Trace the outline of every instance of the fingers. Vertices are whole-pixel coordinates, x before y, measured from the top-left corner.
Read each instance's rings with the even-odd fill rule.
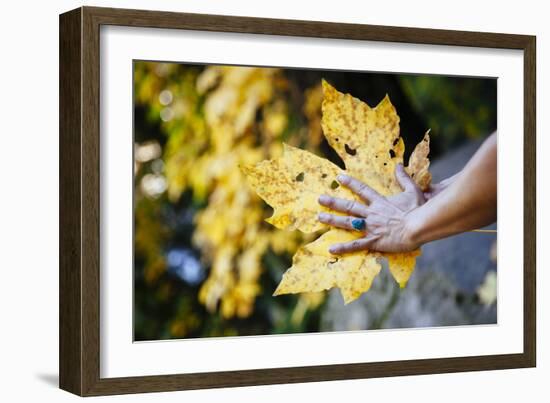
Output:
[[[326,195],[321,195],[318,200],[320,204],[333,210],[334,210],[351,215],[360,216],[366,216],[367,210],[367,206],[364,205],[356,201],[337,198]]]
[[[320,222],[339,228],[350,230],[354,230],[364,232],[366,229],[366,224],[364,219],[355,217],[344,216],[340,216],[332,214],[324,213],[320,213],[318,216]]]
[[[407,174],[403,166],[403,164],[397,164],[395,171],[395,176],[397,181],[400,185],[404,191],[410,191],[415,190],[417,186],[413,179]]]
[[[362,182],[356,179],[346,175],[342,174],[337,177],[338,182],[347,187],[362,198],[364,200],[371,202],[384,198],[380,194],[370,187]]]
[[[333,254],[340,254],[353,252],[362,251],[370,249],[375,242],[379,239],[379,235],[369,235],[369,236],[352,241],[333,245],[329,248],[329,252]]]

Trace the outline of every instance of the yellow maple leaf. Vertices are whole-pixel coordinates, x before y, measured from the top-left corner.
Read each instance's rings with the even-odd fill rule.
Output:
[[[263,161],[253,166],[242,167],[250,184],[260,197],[274,208],[274,213],[267,221],[277,228],[291,230],[297,229],[306,233],[329,228],[318,220],[318,213],[329,210],[318,203],[319,195],[324,194],[346,199],[359,199],[352,192],[338,184],[336,177],[341,173],[357,178],[384,196],[391,196],[402,191],[395,177],[395,167],[403,161],[404,143],[399,134],[399,116],[387,95],[375,108],[348,94],[340,93],[323,79],[322,126],[324,135],[331,146],[342,159],[346,167],[345,171],[329,161],[304,150],[285,145],[282,157]],[[336,256],[328,253],[329,245],[353,240],[362,237],[361,233],[332,228],[313,242],[300,248],[293,257],[293,265],[285,273],[274,295],[293,293],[322,291],[335,287],[339,287],[346,304],[356,299],[369,288],[381,268],[378,258],[383,257],[387,258],[391,274],[401,287],[405,286],[414,269],[419,250],[406,253],[385,253],[365,251]],[[428,170],[429,134],[427,133],[410,156],[407,172],[424,191],[429,187],[431,176]]]

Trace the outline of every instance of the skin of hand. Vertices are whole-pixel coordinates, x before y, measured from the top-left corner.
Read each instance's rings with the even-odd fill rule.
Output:
[[[322,213],[318,215],[320,221],[333,226],[350,230],[357,230],[365,233],[365,237],[346,243],[333,245],[328,249],[333,255],[369,249],[387,252],[404,252],[416,249],[424,243],[481,227],[496,221],[497,205],[497,142],[496,133],[488,138],[470,160],[461,172],[437,185],[428,192],[424,194],[406,173],[401,165],[396,166],[396,177],[404,192],[390,197],[382,196],[362,182],[347,176],[338,177],[340,183],[356,193],[366,204],[355,201],[345,200],[323,195],[319,198],[319,204],[348,215],[344,216]]]
[[[337,227],[350,230],[356,230],[365,233],[365,237],[350,242],[333,245],[329,248],[330,253],[338,254],[368,249],[392,252],[403,252],[416,249],[417,245],[405,237],[406,222],[408,214],[426,202],[426,198],[418,186],[405,171],[403,165],[399,164],[396,168],[395,174],[398,182],[403,189],[401,193],[386,198],[358,180],[342,174],[337,178],[340,183],[354,192],[364,203],[336,198],[326,195],[320,196],[319,203],[324,206],[348,215],[344,216],[325,213],[320,213],[318,217],[321,222]]]
[[[428,200],[434,197],[438,194],[440,193],[449,186],[460,176],[461,172],[458,172],[452,176],[443,180],[439,183],[430,185],[429,189],[425,192],[424,193],[426,200]]]

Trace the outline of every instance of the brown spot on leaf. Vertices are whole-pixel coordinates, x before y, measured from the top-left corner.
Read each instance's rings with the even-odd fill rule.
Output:
[[[347,153],[352,156],[355,156],[357,152],[357,150],[352,148],[347,144],[345,144],[345,149],[346,153]]]

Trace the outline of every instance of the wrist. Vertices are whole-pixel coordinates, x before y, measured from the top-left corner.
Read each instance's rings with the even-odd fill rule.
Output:
[[[417,249],[422,246],[425,242],[423,239],[423,229],[422,222],[425,220],[421,220],[418,213],[419,208],[418,208],[408,213],[405,219],[404,232],[404,243],[409,246],[411,250]]]

